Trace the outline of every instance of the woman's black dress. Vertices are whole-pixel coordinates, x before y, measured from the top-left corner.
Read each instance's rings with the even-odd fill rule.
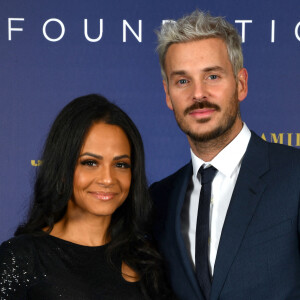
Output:
[[[115,268],[107,262],[105,252],[107,245],[95,247],[82,246],[45,234],[41,236],[21,235],[3,243],[0,247],[0,292],[1,300],[15,299],[18,300],[28,299],[41,300],[55,300],[59,299],[70,300],[109,300],[114,299],[129,300],[139,300],[143,299],[139,282],[132,283],[125,280],[121,274],[121,259],[117,257],[114,260]]]

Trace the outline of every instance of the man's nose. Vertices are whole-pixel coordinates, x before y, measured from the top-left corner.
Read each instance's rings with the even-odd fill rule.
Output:
[[[202,101],[202,100],[207,98],[207,88],[203,82],[199,80],[200,81],[194,82],[193,87],[193,100],[197,102],[198,101]]]

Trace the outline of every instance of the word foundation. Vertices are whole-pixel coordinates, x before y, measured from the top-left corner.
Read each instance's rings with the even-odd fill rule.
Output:
[[[55,18],[51,18],[46,20],[42,26],[42,31],[44,38],[51,42],[57,42],[63,39],[65,34],[66,30],[64,23],[59,19]],[[131,33],[139,43],[142,43],[142,20],[138,20],[138,29],[134,30],[128,22],[124,19],[122,23],[123,35],[123,42],[126,43],[127,41],[127,32],[130,31]],[[12,42],[12,32],[22,32],[23,28],[22,26],[26,24],[25,18],[8,18],[8,40]],[[88,31],[88,19],[83,19],[83,33],[87,41],[92,43],[99,42],[103,35],[103,19],[99,19],[99,32],[98,36],[94,37],[90,37]],[[250,27],[254,20],[235,20],[235,24],[240,24],[241,28],[241,32],[242,42],[245,43],[246,39],[246,25]],[[270,28],[270,42],[275,44],[275,35],[276,21],[271,19]],[[48,33],[47,28],[51,23],[58,28],[59,34],[53,35]],[[296,39],[300,42],[300,21],[295,26],[294,34]],[[162,23],[167,22],[175,22],[170,20],[163,20]],[[16,33],[14,33],[14,38],[16,38]]]

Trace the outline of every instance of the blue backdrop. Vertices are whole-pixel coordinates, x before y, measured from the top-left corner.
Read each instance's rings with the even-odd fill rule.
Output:
[[[141,132],[145,144],[147,173],[149,183],[168,175],[189,160],[189,149],[185,136],[179,131],[172,113],[165,105],[165,99],[157,56],[155,52],[156,40],[154,30],[158,28],[163,20],[176,19],[198,8],[227,18],[230,22],[235,23],[244,40],[243,46],[245,65],[249,73],[249,94],[241,106],[243,119],[249,127],[269,141],[300,147],[299,111],[300,41],[300,1],[258,0],[247,1],[237,0],[218,1],[214,0],[163,0],[157,1],[139,0],[111,1],[97,0],[58,0],[44,1],[2,0],[0,6],[0,99],[1,103],[0,120],[1,161],[0,176],[1,207],[0,212],[0,242],[10,237],[26,213],[42,146],[52,121],[64,105],[76,97],[90,93],[100,93],[120,106],[131,116]]]

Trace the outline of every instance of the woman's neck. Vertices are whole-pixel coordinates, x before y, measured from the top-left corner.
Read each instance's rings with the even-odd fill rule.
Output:
[[[59,222],[56,222],[50,234],[56,237],[78,244],[88,246],[100,246],[105,244],[109,242],[110,240],[108,233],[108,229],[111,221],[111,216],[97,216],[86,214],[77,214],[73,211],[71,215],[68,209],[65,215]]]

